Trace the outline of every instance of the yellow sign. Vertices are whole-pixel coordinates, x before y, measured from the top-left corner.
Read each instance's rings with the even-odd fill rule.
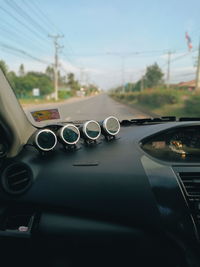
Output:
[[[47,110],[42,110],[31,112],[32,115],[35,121],[38,122],[48,120],[60,119],[60,115],[58,109],[51,109]]]

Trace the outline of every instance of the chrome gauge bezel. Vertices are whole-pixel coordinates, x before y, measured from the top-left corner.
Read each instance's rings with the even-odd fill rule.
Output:
[[[50,151],[54,149],[57,143],[57,137],[56,135],[52,130],[48,129],[42,129],[44,130],[40,130],[36,133],[35,138],[35,143],[38,148],[43,151]],[[44,133],[42,132],[47,132],[52,134],[54,136],[55,140],[55,141],[54,145],[50,148],[45,148],[41,147],[39,143],[38,144],[38,139],[41,133]]]
[[[109,135],[114,136],[118,134],[120,130],[120,125],[119,121],[116,117],[112,116],[110,116],[104,120],[103,123],[103,128],[105,132]],[[109,119],[115,119],[117,121],[118,125],[118,131],[117,129],[116,133],[114,133],[110,132],[108,128],[107,127],[107,123]]]
[[[79,127],[77,127],[73,124],[68,124],[64,126],[60,129],[59,135],[61,139],[65,144],[69,145],[73,145],[77,144],[80,138],[80,132],[78,128]],[[66,128],[69,128],[67,127],[72,127],[77,130],[78,134],[78,136],[77,140],[73,142],[69,142],[65,140],[63,133]]]
[[[98,122],[94,120],[92,120],[85,122],[83,125],[83,126],[82,130],[85,137],[90,140],[94,140],[93,141],[98,139],[100,137],[101,133],[101,128]],[[97,137],[92,137],[88,135],[87,131],[87,127],[89,123],[94,123],[98,126],[99,130],[99,135],[98,133]]]

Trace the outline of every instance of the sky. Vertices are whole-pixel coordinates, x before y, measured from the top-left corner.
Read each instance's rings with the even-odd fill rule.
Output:
[[[34,0],[0,0],[0,58],[6,61],[10,70],[17,71],[22,62],[25,66],[25,70],[44,71],[48,64],[52,64],[54,60],[54,51],[53,40],[47,35],[65,35],[59,39],[59,44],[64,47],[59,52],[59,62],[62,73],[74,72],[77,78],[83,83],[94,83],[103,89],[109,89],[128,82],[136,82],[145,72],[147,66],[157,62],[165,74],[167,70],[168,51],[172,51],[170,78],[172,83],[194,79],[198,44],[200,36],[200,18],[199,14],[200,4],[198,0],[185,1],[175,0],[162,1],[156,0],[143,0],[139,1],[127,0]],[[193,49],[189,53],[185,36],[186,30],[192,39]]]

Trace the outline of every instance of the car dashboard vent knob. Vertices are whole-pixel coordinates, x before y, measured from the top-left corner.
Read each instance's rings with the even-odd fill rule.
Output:
[[[31,170],[28,165],[27,165],[23,163],[15,163],[5,168],[2,174],[2,185],[4,189],[7,193],[14,194],[19,194],[23,193],[31,186],[33,179],[32,171]]]

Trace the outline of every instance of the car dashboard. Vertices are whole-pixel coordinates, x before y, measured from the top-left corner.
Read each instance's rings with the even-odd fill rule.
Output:
[[[196,122],[170,122],[145,125],[121,124],[121,129],[115,138],[108,139],[101,135],[97,141],[89,143],[81,138],[77,145],[71,149],[58,142],[52,151],[48,152],[40,151],[32,144],[32,137],[15,158],[2,157],[0,176],[1,180],[0,195],[1,211],[0,222],[0,236],[6,238],[10,237],[40,240],[40,244],[51,247],[55,246],[45,240],[65,240],[69,247],[74,246],[74,242],[79,245],[85,242],[93,247],[95,243],[102,244],[105,237],[107,243],[114,242],[118,239],[127,242],[139,236],[143,230],[151,236],[154,232],[161,239],[165,236],[188,251],[192,247],[199,252],[200,216],[200,124]],[[45,126],[56,134],[64,123]],[[75,123],[78,128],[81,123]],[[122,239],[126,236],[126,241]]]

